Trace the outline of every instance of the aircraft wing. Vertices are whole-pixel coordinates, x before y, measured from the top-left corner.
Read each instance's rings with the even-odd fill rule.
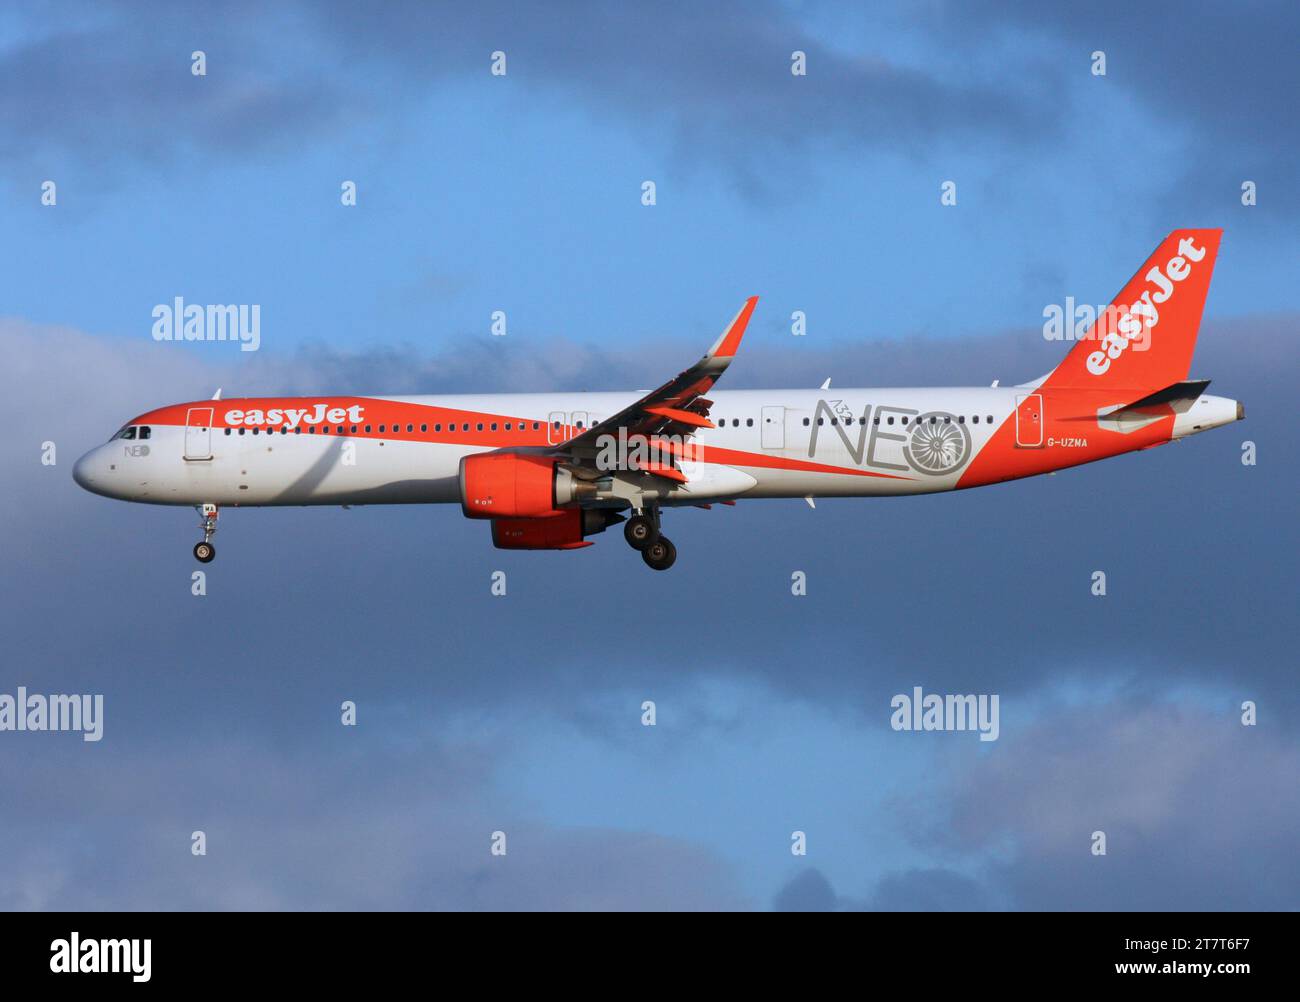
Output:
[[[755,295],[749,298],[706,354],[694,365],[624,409],[549,451],[565,457],[576,475],[596,474],[592,461],[599,452],[599,443],[607,436],[619,436],[621,429],[628,440],[641,436],[651,439],[666,436],[687,437],[699,429],[716,427],[707,417],[712,402],[703,396],[716,382],[735,356],[758,299]],[[680,482],[686,479],[674,466],[659,465],[644,471]]]

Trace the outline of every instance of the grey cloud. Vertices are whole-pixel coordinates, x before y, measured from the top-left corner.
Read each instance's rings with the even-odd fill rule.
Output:
[[[793,877],[778,893],[774,901],[774,910],[781,912],[823,912],[835,910],[838,903],[837,898],[827,878],[817,868],[810,868]]]
[[[1098,3],[1047,5],[1029,2],[944,5],[930,23],[938,34],[956,44],[990,44],[1009,31],[1019,31],[1058,65],[1072,67],[1073,89],[1059,86],[1070,74],[1047,83],[1059,113],[1076,127],[1094,128],[1103,143],[1104,123],[1094,106],[1082,98],[1079,83],[1095,84],[1091,92],[1127,97],[1147,121],[1150,140],[1137,148],[1116,148],[1115,156],[1146,156],[1162,144],[1181,143],[1185,152],[1181,165],[1172,158],[1165,169],[1168,195],[1161,206],[1163,217],[1178,226],[1190,207],[1217,212],[1210,218],[1240,220],[1240,183],[1253,179],[1260,187],[1261,225],[1276,225],[1300,209],[1293,180],[1300,172],[1300,128],[1294,116],[1279,111],[1300,88],[1300,63],[1295,58],[1295,40],[1300,34],[1300,10],[1294,4],[1216,5],[1194,8],[1172,3],[1133,4],[1115,0]],[[1104,81],[1087,79],[1092,51],[1107,53],[1107,76]]]
[[[0,146],[11,175],[60,158],[103,172],[120,163],[155,164],[197,153],[221,163],[264,153],[291,154],[306,142],[340,141],[344,132],[394,109],[410,109],[430,93],[486,82],[489,53],[503,48],[511,63],[507,86],[575,101],[619,123],[657,131],[675,166],[688,173],[702,163],[722,163],[741,192],[756,198],[790,200],[811,182],[816,155],[873,150],[917,160],[940,151],[1011,150],[1050,161],[1053,148],[1082,130],[1105,135],[1104,109],[1085,88],[1089,52],[1102,47],[1109,55],[1107,92],[1126,96],[1160,139],[1187,137],[1185,166],[1160,160],[1170,182],[1161,218],[1233,205],[1244,178],[1261,184],[1262,223],[1297,210],[1291,179],[1300,163],[1300,138],[1293,119],[1275,110],[1300,84],[1292,50],[1297,12],[1285,5],[1186,12],[1173,6],[1121,4],[1050,8],[1036,4],[915,6],[886,28],[862,12],[855,36],[874,40],[866,52],[823,38],[811,27],[828,8],[811,7],[812,18],[777,2],[635,6],[577,1],[549,5],[390,3],[364,9],[345,2],[264,5],[114,4],[72,8],[51,26],[32,13],[27,34],[0,55]],[[903,31],[912,46],[940,54],[931,63],[891,60],[890,47]],[[214,68],[201,82],[188,77],[188,55],[194,47],[208,50]],[[789,74],[790,52],[808,53],[810,74],[797,80]],[[1116,149],[1116,157],[1150,156],[1157,144],[1144,149]]]
[[[266,738],[235,738],[199,722],[189,737],[158,747],[151,743],[147,726],[115,735],[93,751],[16,738],[0,762],[0,785],[8,801],[25,805],[0,817],[0,908],[52,910],[141,909],[708,910],[750,908],[727,863],[687,841],[633,832],[553,827],[525,817],[493,789],[490,748],[408,738],[397,744],[387,734],[413,732],[363,706],[356,733],[335,724],[309,748],[288,749]],[[191,833],[199,829],[207,835],[207,856],[191,855]],[[498,829],[506,834],[506,856],[491,856],[490,839]]]
[[[0,51],[0,152],[9,176],[37,167],[48,171],[55,162],[67,162],[111,178],[121,164],[159,166],[175,159],[199,155],[231,163],[267,149],[289,152],[297,141],[336,121],[349,102],[329,72],[299,62],[298,37],[287,9],[271,14],[264,5],[240,2],[216,7],[195,3],[144,5],[120,3],[63,6],[27,17],[29,35]],[[210,62],[208,76],[196,77],[190,73],[191,52],[203,49]]]
[[[938,785],[951,797],[928,838],[940,851],[997,853],[1011,844],[1011,859],[988,867],[987,881],[1005,888],[1017,908],[1086,910],[1101,909],[1292,909],[1300,899],[1300,879],[1279,850],[1300,840],[1300,791],[1292,779],[1300,773],[1300,751],[1292,733],[1280,730],[1276,701],[1261,702],[1259,726],[1245,728],[1234,705],[1212,713],[1162,702],[1124,699],[1090,708],[1059,707],[989,757],[956,761]],[[1092,832],[1106,832],[1107,856],[1090,854]]]
[[[1048,705],[1026,730],[1004,737],[989,755],[943,750],[926,792],[894,800],[894,823],[913,848],[933,858],[934,865],[886,873],[860,900],[802,875],[781,891],[776,902],[807,900],[809,884],[822,904],[833,900],[841,910],[926,911],[1038,910],[1107,911],[1294,910],[1300,900],[1300,879],[1290,861],[1290,850],[1300,837],[1300,791],[1292,779],[1300,772],[1300,749],[1293,732],[1281,726],[1277,702],[1262,704],[1257,726],[1242,726],[1237,706],[1215,712],[1176,702],[1121,697],[1084,706]],[[1093,832],[1106,833],[1106,855],[1092,855]]]
[[[979,882],[965,875],[941,868],[914,869],[886,876],[879,881],[866,908],[876,911],[988,911],[990,896]]]
[[[966,77],[957,82],[924,70],[889,62],[887,51],[849,55],[810,34],[788,7],[777,3],[671,4],[641,8],[588,1],[555,5],[390,3],[363,9],[345,1],[283,5],[270,14],[263,5],[117,4],[80,8],[86,27],[45,29],[0,54],[0,119],[12,123],[0,133],[0,150],[12,164],[65,155],[84,163],[156,161],[196,152],[222,160],[267,151],[290,152],[305,138],[395,105],[407,107],[430,89],[486,77],[489,53],[502,48],[510,60],[510,83],[573,98],[622,122],[655,123],[670,139],[677,160],[687,165],[702,156],[728,164],[749,194],[775,196],[769,165],[778,158],[786,170],[799,167],[795,153],[849,147],[919,155],[940,140],[953,144],[1021,144],[1055,131],[1054,116],[1036,88],[1011,88]],[[208,52],[212,68],[202,81],[189,77],[189,52],[197,47]],[[805,50],[814,70],[798,80],[789,73],[790,52]],[[1055,73],[1051,65],[1034,65],[1040,84]]]

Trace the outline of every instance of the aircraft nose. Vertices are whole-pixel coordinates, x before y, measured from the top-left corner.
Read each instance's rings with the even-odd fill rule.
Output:
[[[84,489],[94,492],[95,488],[96,461],[95,460],[96,450],[92,450],[76,461],[73,468],[72,475],[75,482]]]

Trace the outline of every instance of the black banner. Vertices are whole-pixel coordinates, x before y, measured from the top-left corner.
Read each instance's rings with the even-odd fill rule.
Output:
[[[341,988],[408,984],[413,974],[478,978],[482,988],[499,988],[516,978],[530,987],[561,976],[578,984],[660,983],[677,982],[685,970],[701,971],[700,980],[744,981],[775,976],[822,978],[837,972],[865,985],[900,979],[917,989],[1111,984],[1160,985],[1180,991],[1195,984],[1229,990],[1276,981],[1294,964],[1287,954],[1296,928],[1293,914],[1187,913],[1019,913],[965,914],[871,913],[827,915],[584,915],[404,913],[136,913],[12,913],[1,916],[0,955],[7,985],[96,991],[113,984],[134,989],[284,985]]]

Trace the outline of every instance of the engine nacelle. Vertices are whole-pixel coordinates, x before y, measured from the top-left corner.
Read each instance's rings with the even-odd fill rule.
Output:
[[[623,521],[625,517],[614,511],[602,509],[575,509],[562,511],[549,517],[533,518],[497,518],[492,520],[492,535],[494,546],[503,549],[574,549],[592,545],[583,537],[603,531],[610,525]]]
[[[540,518],[559,514],[563,506],[595,499],[598,490],[594,483],[578,480],[566,469],[560,468],[556,458],[525,453],[499,452],[465,456],[460,462],[459,483],[463,514],[471,518],[496,518],[501,517]]]
[[[470,518],[494,518],[503,517],[540,518],[559,515],[555,497],[556,459],[547,457],[506,452],[469,455],[460,460],[459,483],[463,513]]]

